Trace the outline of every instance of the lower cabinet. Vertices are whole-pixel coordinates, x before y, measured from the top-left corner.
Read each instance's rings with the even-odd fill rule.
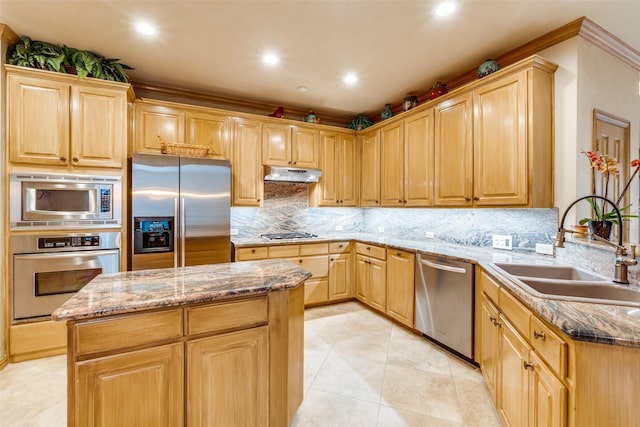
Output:
[[[372,307],[384,312],[386,309],[386,250],[381,247],[360,243],[356,243],[356,297],[361,301]]]
[[[328,282],[329,290],[328,294],[329,301],[346,300],[354,297],[354,280],[355,278],[353,264],[353,254],[351,249],[352,245],[348,242],[335,242],[329,244],[329,273]]]
[[[144,426],[175,427],[183,426],[184,410],[183,343],[175,343],[132,352],[108,356],[76,363],[75,404],[75,426],[98,427],[136,425]]]
[[[387,251],[387,280],[386,313],[403,324],[411,328],[414,328],[415,287],[415,253],[389,249]]]
[[[247,330],[194,340],[187,343],[188,370],[187,406],[187,427],[205,427],[217,425],[234,426],[269,426],[269,382],[268,327],[264,326]]]

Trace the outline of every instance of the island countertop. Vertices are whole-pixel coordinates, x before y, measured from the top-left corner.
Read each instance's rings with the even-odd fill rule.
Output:
[[[133,312],[227,299],[236,296],[246,296],[264,294],[274,291],[295,288],[312,276],[310,272],[288,261],[279,259],[220,264],[103,274],[97,277],[79,291],[52,314],[52,320],[64,321],[100,317]]]

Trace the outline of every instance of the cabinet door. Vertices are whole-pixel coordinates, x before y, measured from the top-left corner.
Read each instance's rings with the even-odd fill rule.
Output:
[[[234,123],[234,138],[232,171],[233,179],[233,206],[260,206],[263,195],[263,173],[261,151],[261,125],[260,121],[241,119],[236,119]]]
[[[473,120],[471,95],[467,95],[457,98],[453,98],[443,102],[435,107],[435,203],[439,206],[470,206],[474,203],[472,199],[473,183],[473,150],[472,129]]]
[[[379,131],[373,131],[362,136],[361,143],[361,154],[360,207],[373,206],[375,207],[380,206],[380,140]]]
[[[501,363],[499,374],[500,378],[498,388],[498,409],[504,425],[508,427],[519,427],[528,425],[529,391],[529,372],[524,363],[529,363],[529,356],[531,349],[515,329],[504,317],[500,315],[501,331],[499,349]]]
[[[358,202],[357,191],[357,139],[355,135],[351,134],[340,134],[339,139],[336,156],[339,161],[339,168],[337,169],[338,195],[339,206],[357,206]]]
[[[291,127],[287,125],[268,123],[263,124],[262,144],[263,146],[262,159],[262,163],[266,165],[281,166],[291,166]]]
[[[90,427],[152,426],[165,427],[184,426],[183,343],[176,343],[77,363],[75,368],[77,381],[75,385],[76,412],[75,417],[77,426]]]
[[[528,204],[528,179],[529,173],[527,149],[527,124],[526,75],[524,71],[478,88],[473,93],[474,115],[473,131],[474,147],[474,198],[476,206],[524,205]]]
[[[323,303],[329,300],[328,293],[328,280],[325,278],[315,279],[317,278],[309,278],[304,284],[304,302],[305,306],[314,304]]]
[[[379,260],[374,258],[369,258],[368,262],[369,272],[369,287],[368,289],[369,293],[368,304],[373,307],[383,312],[386,310],[386,289],[387,291],[386,261]]]
[[[269,366],[268,327],[264,326],[187,342],[187,355],[188,361],[186,425],[190,427],[231,426],[267,426],[269,421]],[[123,425],[137,425],[131,423]]]
[[[404,206],[404,149],[403,130],[402,121],[382,128],[380,132],[381,136],[381,204],[383,206]]]
[[[356,298],[363,302],[367,303],[369,296],[369,257],[357,254],[356,259]]]
[[[217,114],[194,111],[188,111],[186,114],[187,144],[191,144],[207,146],[209,148],[208,157],[219,159],[230,159],[229,138],[230,138],[229,121],[229,117],[221,114]]]
[[[69,108],[70,86],[64,83],[13,75],[8,75],[8,132],[9,156],[11,163],[23,163],[49,165],[61,165],[66,166],[69,162],[69,146],[70,142],[69,127]]]
[[[318,168],[319,164],[318,155],[318,144],[319,134],[317,130],[297,126],[292,129],[291,154],[291,161],[293,166],[303,168]]]
[[[499,362],[498,357],[500,324],[499,319],[499,313],[497,309],[487,298],[483,293],[482,298],[482,311],[480,324],[481,348],[481,353],[480,366],[488,388],[495,402],[497,403],[497,394],[498,366]]]
[[[434,117],[434,113],[432,109],[404,120],[405,133],[404,150],[404,163],[405,167],[404,184],[405,206],[434,206],[434,200]]]
[[[334,206],[338,205],[338,196],[340,175],[346,171],[340,170],[338,153],[339,135],[335,132],[320,131],[320,137],[319,147],[320,155],[320,167],[322,170],[322,175],[317,186],[314,190],[318,193],[317,198],[317,202],[319,206]]]
[[[387,282],[386,311],[389,316],[412,328],[414,324],[415,288],[415,254],[408,252],[388,249],[387,258]]]
[[[350,253],[332,254],[329,261],[329,300],[335,300],[353,297],[352,285],[354,279],[352,261],[352,254]]]
[[[125,92],[91,87],[72,86],[71,119],[71,164],[75,166],[107,167],[122,168],[124,165],[127,146],[127,101]]]
[[[135,126],[135,151],[140,152],[159,153],[161,149],[161,142],[184,143],[185,127],[185,111],[169,106],[154,104],[146,104],[138,101],[135,106],[136,111],[135,115],[136,119]]]
[[[535,352],[531,352],[531,361],[533,365],[533,370],[531,374],[530,392],[529,395],[530,402],[529,423],[529,427],[562,427],[566,426],[567,395],[567,389],[554,375],[550,369],[545,365]]]

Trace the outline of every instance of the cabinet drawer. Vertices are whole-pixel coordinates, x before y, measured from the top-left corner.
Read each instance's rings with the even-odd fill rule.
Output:
[[[190,307],[186,309],[186,316],[187,334],[190,335],[241,328],[247,328],[268,323],[268,312],[267,297],[262,298],[194,307]]]
[[[529,336],[529,319],[531,315],[530,311],[510,294],[502,288],[499,291],[499,307],[515,328],[524,336]]]
[[[165,311],[109,318],[89,321],[75,325],[75,338],[76,354],[81,355],[156,343],[169,340],[178,339],[182,336],[182,309],[174,309]]]
[[[236,254],[236,260],[239,261],[253,260],[262,259],[266,259],[268,256],[268,247],[256,247],[254,248],[241,248],[237,249]]]
[[[329,243],[329,253],[333,254],[335,253],[339,253],[350,252],[351,250],[351,243],[347,241],[348,242],[335,242]]]
[[[567,344],[554,332],[533,315],[530,319],[530,329],[529,340],[532,346],[542,357],[561,379],[566,377],[567,353]]]
[[[269,246],[269,258],[276,258],[293,257],[299,255],[299,245],[285,245],[281,246]]]
[[[485,273],[482,273],[481,278],[481,284],[482,290],[494,303],[498,304],[500,285]]]
[[[328,243],[319,243],[315,244],[310,244],[300,245],[300,249],[299,256],[318,255],[323,255],[328,254],[329,250],[328,249]]]
[[[323,277],[328,276],[328,255],[319,255],[315,256],[292,258],[287,259],[299,266],[308,270],[312,273],[312,278]]]
[[[304,284],[304,305],[319,303],[328,301],[328,279],[308,279]]]
[[[360,243],[356,243],[356,252],[362,254],[374,257],[382,260],[386,260],[386,252],[385,248],[380,247],[367,244]]]

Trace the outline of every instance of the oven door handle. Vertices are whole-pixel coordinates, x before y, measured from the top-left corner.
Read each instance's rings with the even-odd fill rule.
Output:
[[[24,254],[14,254],[14,260],[27,259],[32,259],[37,258],[43,260],[52,260],[78,257],[87,258],[96,258],[109,255],[119,255],[119,249],[100,249],[102,250],[88,251],[75,251],[48,253]]]
[[[424,265],[435,269],[442,270],[455,273],[460,273],[464,274],[468,271],[464,268],[457,267],[438,263],[422,259],[421,258],[420,262]]]

